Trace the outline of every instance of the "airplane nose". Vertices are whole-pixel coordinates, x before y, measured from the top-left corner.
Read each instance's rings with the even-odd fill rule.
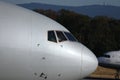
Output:
[[[71,79],[72,78],[76,78],[80,79],[78,78],[83,78],[89,75],[96,70],[97,66],[98,66],[98,62],[96,57],[92,51],[91,51],[86,47],[80,43],[76,42],[64,42],[64,52],[65,50],[67,54],[64,54],[64,56],[66,56],[69,62],[67,62],[63,65],[66,65],[69,72],[68,73]]]
[[[82,61],[81,62],[83,66],[82,65],[82,70],[83,74],[81,75],[86,75],[87,76],[96,70],[96,69],[98,65],[98,61],[96,57],[93,52],[88,49],[89,48],[83,47],[82,54]]]

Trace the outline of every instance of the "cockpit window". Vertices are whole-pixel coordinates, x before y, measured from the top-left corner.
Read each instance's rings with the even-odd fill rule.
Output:
[[[64,32],[67,38],[71,41],[77,41],[72,34],[68,32]]]
[[[56,31],[56,32],[58,39],[59,42],[66,41],[68,39],[64,36],[63,32],[59,31]]]
[[[77,41],[77,40],[71,33],[62,31],[57,31],[52,30],[48,31],[48,41],[54,42],[58,43],[57,42],[70,41]]]
[[[54,31],[48,31],[48,41],[57,42],[56,37]]]
[[[110,55],[103,55],[103,57],[110,58]]]

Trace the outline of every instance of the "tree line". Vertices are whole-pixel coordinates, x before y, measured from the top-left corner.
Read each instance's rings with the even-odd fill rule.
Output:
[[[96,56],[99,56],[106,52],[110,51],[119,50],[120,50],[120,20],[119,20],[105,16],[100,16],[90,17],[86,15],[75,13],[75,12],[63,9],[62,9],[59,11],[47,10],[39,9],[35,9],[34,11],[45,15],[55,20],[59,23],[61,24],[69,30],[71,31],[78,40],[79,41],[85,45],[94,52]]]

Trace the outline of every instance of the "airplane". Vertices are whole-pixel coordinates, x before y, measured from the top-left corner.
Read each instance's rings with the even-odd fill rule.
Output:
[[[96,57],[91,50],[90,50],[82,44],[76,40],[74,36],[65,28],[60,24],[53,20],[41,14],[39,14],[35,12],[18,6],[14,4],[9,3],[0,1],[0,80],[78,80],[87,76],[93,72],[94,72],[98,65],[98,62]]]
[[[115,79],[119,79],[120,69],[120,51],[112,51],[108,52],[99,57],[98,58],[99,65],[103,67],[109,68],[116,69]]]

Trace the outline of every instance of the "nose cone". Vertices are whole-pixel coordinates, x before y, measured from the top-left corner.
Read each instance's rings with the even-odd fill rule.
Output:
[[[68,71],[67,75],[69,76],[69,79],[65,79],[68,80],[76,80],[80,78],[80,79],[86,77],[96,70],[97,66],[98,66],[98,62],[96,56],[86,47],[80,43],[76,42],[64,42],[64,46],[65,50],[63,51],[66,51],[66,54],[63,55],[66,56],[69,62],[65,62],[67,63],[63,64],[67,66],[67,70],[66,68],[64,69]]]
[[[83,71],[82,76],[85,77],[83,76],[88,76],[90,74],[95,71],[98,65],[98,61],[95,55],[94,56],[94,52],[93,54],[89,49],[84,46],[83,45],[83,49],[81,53],[82,53],[82,73]]]

